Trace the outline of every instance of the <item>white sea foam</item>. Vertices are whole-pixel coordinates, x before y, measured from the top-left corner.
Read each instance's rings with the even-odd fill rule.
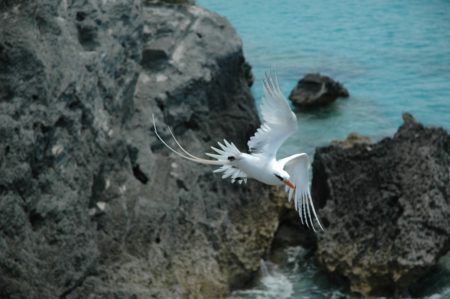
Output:
[[[446,299],[450,298],[450,288],[448,288],[437,294],[434,294],[428,297],[424,298],[425,299]]]
[[[290,281],[288,277],[274,268],[272,264],[269,263],[262,260],[261,263],[261,278],[258,284],[255,288],[247,290],[239,290],[232,293],[229,299],[245,299],[249,298],[256,299],[286,299],[290,298],[293,294],[293,285]]]

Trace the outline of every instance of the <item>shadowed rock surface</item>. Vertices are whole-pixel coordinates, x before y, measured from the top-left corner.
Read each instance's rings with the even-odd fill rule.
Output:
[[[255,107],[248,87],[251,74],[243,56],[241,42],[234,30],[225,19],[196,6],[161,5],[131,0],[99,1],[82,0],[78,1],[8,1],[0,5],[0,184],[0,298],[217,298],[227,295],[232,288],[243,286],[258,268],[260,259],[268,249],[277,226],[281,207],[276,198],[269,200],[269,189],[254,181],[242,186],[223,181],[208,167],[181,160],[162,147],[153,134],[151,115],[155,115],[166,138],[168,133],[164,123],[170,125],[188,150],[200,155],[222,138],[234,141],[243,151],[247,140],[259,124]]]
[[[346,88],[340,83],[334,80],[329,77],[318,74],[307,74],[300,80],[298,82],[295,88],[290,92],[289,98],[293,103],[296,106],[304,108],[313,108],[327,105],[335,101],[339,97],[349,97],[349,94]]]
[[[289,247],[296,246],[301,246],[305,248],[314,250],[317,245],[316,233],[311,229],[302,224],[299,216],[299,212],[295,210],[293,201],[286,201],[286,193],[282,190],[278,190],[270,195],[274,198],[279,197],[278,202],[282,202],[284,198],[284,208],[281,213],[278,228],[272,241],[271,248],[271,255],[282,252]]]
[[[345,149],[340,146],[332,146],[321,148],[316,151],[313,167],[314,176],[312,187],[313,195],[323,208],[319,211],[326,228],[326,232],[318,235],[318,247],[316,253],[319,263],[328,271],[346,279],[350,282],[351,290],[366,295],[391,295],[403,291],[426,273],[449,248],[450,226],[450,187],[449,183],[450,147],[450,137],[445,130],[438,128],[427,128],[409,120],[403,124],[393,138],[387,138],[373,145],[357,144]]]

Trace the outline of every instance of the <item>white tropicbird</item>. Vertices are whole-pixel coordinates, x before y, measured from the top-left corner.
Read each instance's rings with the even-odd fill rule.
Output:
[[[217,142],[220,148],[210,147],[216,152],[205,154],[217,160],[202,159],[191,154],[182,147],[169,128],[170,133],[181,152],[174,149],[163,140],[158,133],[154,117],[153,118],[154,130],[159,140],[169,149],[180,157],[197,163],[211,165],[221,165],[215,172],[223,172],[223,179],[230,177],[232,182],[245,183],[249,177],[269,185],[285,185],[285,190],[288,194],[289,201],[294,198],[295,209],[299,211],[301,222],[316,231],[311,214],[311,210],[319,227],[324,230],[315,211],[309,188],[308,157],[306,153],[295,154],[280,160],[276,160],[276,153],[285,140],[297,130],[297,116],[292,112],[288,103],[281,91],[276,77],[266,75],[263,85],[264,93],[261,109],[263,123],[253,136],[248,140],[249,154],[240,152],[235,145],[224,139],[224,144]]]

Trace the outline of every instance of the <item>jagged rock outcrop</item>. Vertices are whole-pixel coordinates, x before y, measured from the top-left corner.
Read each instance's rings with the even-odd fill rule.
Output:
[[[349,148],[355,145],[362,144],[370,144],[371,142],[369,137],[361,135],[357,133],[353,132],[348,135],[346,139],[342,140],[334,140],[330,143],[333,145],[337,145],[344,148]]]
[[[340,83],[334,80],[329,77],[318,74],[307,74],[300,80],[299,80],[295,88],[290,92],[289,98],[293,103],[296,106],[304,108],[313,108],[327,105],[333,102],[340,97],[349,97],[349,94],[346,88]]]
[[[77,1],[7,1],[0,5],[0,219],[0,298],[218,298],[224,296],[233,288],[243,285],[258,268],[261,256],[266,253],[278,223],[279,202],[269,199],[269,189],[254,181],[243,187],[223,181],[211,172],[211,168],[182,161],[162,147],[153,134],[152,113],[156,117],[164,135],[169,136],[164,124],[170,125],[188,150],[199,155],[224,136],[244,150],[246,141],[258,126],[257,113],[248,87],[249,69],[243,56],[240,38],[226,20],[197,6],[156,4],[151,1],[125,0],[105,1],[81,0]]]
[[[339,146],[320,147],[316,152],[313,167],[314,178],[312,184],[313,197],[319,202],[321,218],[326,227],[326,231],[318,236],[318,247],[316,253],[319,262],[327,271],[349,280],[352,291],[367,295],[390,295],[401,292],[426,273],[449,248],[450,242],[450,185],[449,176],[450,154],[450,137],[445,130],[438,128],[428,128],[409,120],[403,124],[393,138],[387,138],[375,144],[356,144],[346,149]]]

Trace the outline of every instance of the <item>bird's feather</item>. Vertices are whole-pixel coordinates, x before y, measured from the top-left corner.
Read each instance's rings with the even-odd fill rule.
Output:
[[[315,232],[314,220],[323,231],[323,228],[319,220],[314,207],[310,192],[309,181],[309,163],[307,154],[303,153],[300,154],[296,154],[280,160],[279,162],[283,167],[285,171],[289,173],[291,181],[293,181],[296,186],[293,197],[294,197],[294,203],[296,210],[298,210],[302,223],[305,223],[308,227],[312,227]],[[289,194],[290,199],[291,194]]]
[[[247,143],[251,153],[256,153],[264,155],[268,157],[275,157],[278,150],[282,144],[297,128],[297,120],[295,115],[292,111],[286,99],[283,95],[280,89],[277,78],[273,74],[267,75],[263,83],[264,87],[264,94],[261,106],[261,115],[264,122]]]
[[[220,149],[215,147],[210,148],[216,152],[215,154],[210,153],[206,153],[207,156],[211,157],[220,161],[225,161],[228,163],[213,171],[216,173],[223,172],[222,179],[231,178],[232,183],[236,182],[240,183],[247,181],[247,174],[237,167],[235,162],[240,159],[241,153],[238,149],[233,143],[228,141],[224,139],[222,143],[218,142]]]

